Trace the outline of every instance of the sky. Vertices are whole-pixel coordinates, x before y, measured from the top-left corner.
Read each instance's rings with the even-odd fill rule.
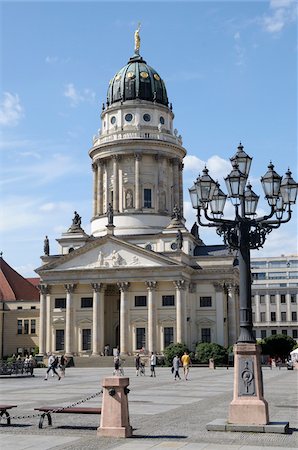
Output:
[[[134,32],[141,21],[141,55],[163,78],[175,116],[175,127],[182,136],[187,155],[184,160],[184,213],[189,230],[196,219],[196,211],[191,208],[188,190],[206,164],[212,177],[220,182],[222,189],[227,192],[223,178],[231,171],[229,158],[234,155],[240,140],[253,160],[249,179],[260,198],[258,214],[263,215],[269,211],[260,182],[271,160],[280,175],[284,175],[289,166],[297,181],[297,4],[291,0],[251,1],[107,1],[31,1],[1,1],[1,60],[0,123],[1,129],[0,152],[1,158],[0,197],[0,249],[6,262],[25,277],[36,276],[34,269],[40,266],[45,234],[49,237],[51,255],[58,252],[57,238],[70,227],[75,209],[82,217],[82,226],[89,234],[92,211],[92,179],[91,160],[87,153],[92,145],[92,139],[100,127],[101,104],[105,101],[109,81],[133,54]],[[297,254],[297,206],[293,206],[293,219],[270,234],[262,250],[252,252],[252,257]],[[222,244],[214,229],[200,229],[200,236],[206,244]],[[233,214],[233,207],[227,203],[225,217]]]

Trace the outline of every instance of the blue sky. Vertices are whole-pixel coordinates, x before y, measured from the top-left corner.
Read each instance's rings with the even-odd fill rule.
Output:
[[[141,54],[148,64],[155,68],[164,80],[175,115],[175,126],[183,138],[183,144],[188,152],[184,166],[185,214],[189,229],[195,220],[195,211],[191,209],[187,191],[206,163],[213,178],[217,178],[225,191],[223,179],[231,170],[229,159],[235,152],[240,139],[253,160],[250,178],[255,192],[263,196],[260,180],[271,159],[280,176],[290,167],[297,181],[297,6],[293,0],[273,0],[264,2],[225,1],[211,2],[192,1],[84,2],[55,1],[47,2],[1,1],[1,87],[0,107],[1,143],[1,194],[0,248],[6,261],[24,276],[35,276],[34,269],[40,265],[44,236],[49,235],[51,254],[57,253],[58,246],[55,240],[70,226],[74,209],[80,213],[85,231],[89,233],[92,210],[92,178],[91,161],[88,155],[93,136],[100,127],[101,104],[105,101],[108,82],[133,54],[133,32],[141,21]],[[297,206],[291,221],[271,233],[262,250],[252,256],[297,254]],[[213,230],[201,230],[201,236],[207,244],[222,242]],[[259,213],[269,210],[262,199]],[[228,205],[227,214],[232,210]]]

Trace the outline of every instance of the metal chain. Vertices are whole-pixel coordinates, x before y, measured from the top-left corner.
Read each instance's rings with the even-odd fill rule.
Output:
[[[87,401],[92,399],[102,394],[103,392],[102,388],[100,391],[87,397],[83,399],[66,406],[47,411],[47,413],[54,413],[62,411],[76,406],[77,405],[84,403]],[[28,419],[35,418],[40,416],[45,413],[44,412],[40,412],[35,414],[22,416],[10,416],[10,419]]]

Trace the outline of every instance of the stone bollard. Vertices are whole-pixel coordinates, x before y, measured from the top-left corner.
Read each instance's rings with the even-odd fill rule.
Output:
[[[213,358],[210,358],[209,361],[209,368],[211,369],[215,369],[216,367],[215,368],[215,363]]]
[[[128,399],[127,395],[129,391],[127,387],[129,384],[129,378],[121,377],[109,377],[104,379],[102,384],[103,390],[103,395],[101,417],[100,426],[97,430],[97,435],[101,436],[125,438],[132,436],[132,428],[129,422]]]

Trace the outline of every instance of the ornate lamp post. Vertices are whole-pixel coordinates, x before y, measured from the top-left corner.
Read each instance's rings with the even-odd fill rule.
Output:
[[[197,219],[200,226],[207,227],[215,227],[218,235],[223,236],[224,241],[230,248],[238,251],[240,282],[240,335],[234,347],[235,364],[234,381],[234,393],[233,400],[230,405],[228,422],[234,424],[256,424],[261,425],[269,423],[268,405],[263,396],[263,386],[260,359],[260,351],[252,332],[253,325],[252,320],[250,254],[250,250],[262,247],[268,234],[274,229],[287,222],[291,219],[291,206],[296,200],[298,186],[291,176],[289,169],[283,178],[276,173],[271,162],[266,173],[261,179],[263,189],[271,211],[263,217],[257,217],[256,212],[259,196],[254,193],[248,179],[252,158],[245,153],[240,142],[235,155],[230,159],[233,169],[225,179],[228,195],[235,208],[235,218],[231,220],[222,218],[227,195],[222,192],[218,184],[209,176],[207,167],[203,170],[203,174],[197,178],[193,187],[189,190],[193,208],[197,209]],[[202,214],[207,222],[201,219]]]

